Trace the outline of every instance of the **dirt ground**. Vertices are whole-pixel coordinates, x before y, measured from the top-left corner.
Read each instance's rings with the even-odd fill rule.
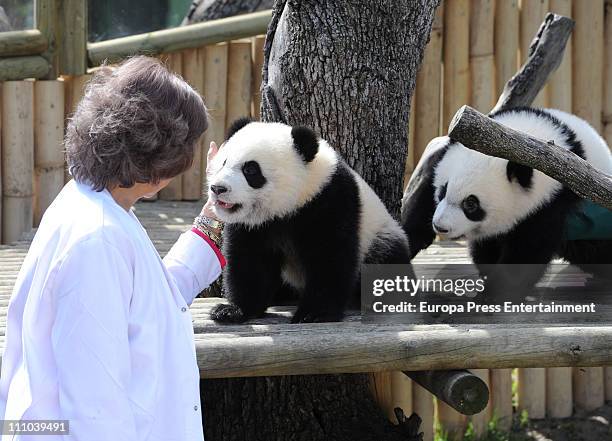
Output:
[[[514,429],[510,437],[510,441],[597,441],[612,441],[612,403],[609,403],[593,412],[585,413],[578,412],[572,418],[560,419],[532,420],[526,427]]]

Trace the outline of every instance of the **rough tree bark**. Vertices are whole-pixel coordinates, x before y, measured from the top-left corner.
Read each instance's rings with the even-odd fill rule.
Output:
[[[275,0],[195,0],[191,5],[189,10],[181,25],[183,25],[223,18],[241,14],[254,12],[267,9],[271,9]]]
[[[266,41],[263,80],[262,119],[311,126],[341,152],[346,159],[374,188],[395,216],[399,214],[404,166],[406,155],[408,119],[416,75],[430,31],[437,0],[354,0],[341,2],[333,0],[281,0],[276,2]],[[309,440],[314,441],[345,440],[349,441],[416,440],[413,424],[391,425],[371,398],[368,375],[302,376],[203,380],[201,384],[206,441],[260,440],[271,441]]]

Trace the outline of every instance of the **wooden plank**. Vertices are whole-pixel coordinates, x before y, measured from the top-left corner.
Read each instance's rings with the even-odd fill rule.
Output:
[[[251,89],[252,79],[251,53],[252,49],[250,40],[243,40],[229,42],[228,56],[227,83],[226,122],[225,120],[226,128],[230,126],[232,122],[239,118],[245,117],[249,117],[251,113],[251,99],[252,93]]]
[[[470,417],[476,437],[479,438],[483,437],[486,433],[488,429],[488,424],[491,419],[492,415],[492,407],[490,399],[487,405],[481,412]],[[470,371],[475,375],[476,375],[483,380],[489,389],[489,391],[491,390],[490,371],[487,369],[474,369]]]
[[[15,241],[25,232],[32,228],[33,213],[32,212],[34,157],[33,126],[34,115],[33,104],[33,81],[8,81],[3,83],[2,100],[2,159],[3,203],[2,238],[4,243]]]
[[[417,164],[421,157],[425,148],[431,139],[440,135],[440,126],[442,110],[441,104],[442,78],[442,56],[444,23],[444,4],[442,3],[436,10],[429,42],[425,48],[423,60],[417,76],[415,94],[415,105],[411,108],[414,115],[414,163]],[[446,126],[443,131],[446,133]]]
[[[468,421],[467,416],[461,414],[447,404],[440,400],[436,400],[436,405],[437,419],[441,429],[447,433],[447,439],[450,441],[459,441],[463,440],[463,435],[467,427]]]
[[[271,10],[250,13],[227,18],[141,34],[88,44],[88,51],[90,66],[97,66],[107,59],[115,61],[131,55],[140,54],[154,54],[204,46],[232,40],[264,34],[271,18]]]
[[[252,95],[251,116],[255,119],[260,119],[261,93],[260,89],[262,84],[262,72],[264,60],[264,55],[263,50],[265,42],[265,36],[257,36],[252,39],[252,84],[251,89]]]
[[[168,185],[160,191],[158,195],[160,199],[171,201],[180,200],[182,199],[182,185],[183,175],[175,176]],[[174,52],[169,54],[165,54],[166,56],[161,59],[165,63],[169,70],[182,77],[183,61],[183,56],[182,52]]]
[[[394,421],[395,419],[393,409],[391,385],[391,372],[385,371],[381,372],[375,372],[370,375],[370,389],[374,399],[380,408],[390,421]]]
[[[74,112],[84,94],[88,82],[91,78],[90,74],[83,75],[64,77],[65,86],[64,113],[67,120]],[[66,183],[72,178],[65,167],[64,176],[64,182]]]
[[[202,162],[202,139],[196,143],[193,163],[190,169],[182,174],[182,199],[187,200],[199,200],[202,195],[202,183],[203,179]],[[198,93],[203,94],[204,86],[204,60],[197,49],[188,49],[182,52],[182,73],[183,77]]]
[[[34,156],[35,175],[34,208],[34,225],[38,225],[44,212],[64,186],[64,153],[63,146],[64,124],[64,81],[58,80],[36,81],[34,85],[35,112],[34,129]]]
[[[549,80],[549,103],[550,107],[572,113],[572,40],[571,36],[567,43],[561,64],[551,76]],[[549,0],[551,12],[568,17],[572,17],[572,0]]]
[[[30,29],[26,30],[0,32],[0,57],[27,55],[39,55],[46,51],[48,46],[47,40],[40,30],[36,29]]]
[[[520,60],[522,64],[527,60],[529,51],[530,44],[537,32],[548,11],[548,0],[522,0],[520,14]],[[531,105],[534,107],[546,107],[548,102],[548,87],[545,85]]]
[[[549,418],[566,418],[571,416],[573,411],[572,376],[572,368],[558,367],[546,369],[546,416]]]
[[[495,92],[494,38],[495,0],[472,0],[471,4],[470,37],[471,101],[471,106],[483,112],[489,111],[494,105],[497,99]]]
[[[516,72],[519,65],[518,60],[519,38],[519,9],[518,0],[503,0],[497,2],[496,9],[494,29],[495,35],[495,53],[496,75],[496,86],[497,96],[501,95],[505,84]]]
[[[604,374],[603,367],[575,367],[573,370],[573,384],[574,402],[576,407],[588,412],[603,406],[605,399]],[[602,363],[603,366],[608,363]]]
[[[546,383],[545,376],[546,371],[542,368],[532,368],[528,369],[518,369],[518,409],[521,411],[526,411],[529,417],[533,419],[543,419],[546,415],[546,391],[545,387]]]
[[[460,107],[468,103],[470,97],[469,28],[470,23],[469,6],[469,0],[454,0],[445,3],[444,12],[444,93],[443,132],[445,132],[453,116]]]
[[[220,43],[198,49],[205,60],[205,75],[204,94],[205,100],[210,116],[210,125],[204,136],[203,144],[202,163],[201,170],[206,170],[206,158],[210,142],[214,141],[220,145],[225,138],[227,106],[227,98],[228,84],[227,80],[228,64],[228,43]],[[201,184],[205,187],[205,181]]]
[[[435,432],[434,427],[434,404],[433,395],[428,391],[419,385],[413,382],[412,384],[413,396],[413,411],[421,417],[422,421],[420,430],[423,432],[423,441],[433,441]]]
[[[491,395],[490,399],[492,412],[497,418],[499,429],[505,431],[509,430],[512,424],[513,411],[512,398],[512,369],[492,369],[490,372],[490,379],[491,383],[490,387]]]
[[[604,137],[609,146],[612,146],[612,0],[606,0],[605,7],[605,42],[604,46],[605,52],[604,69],[604,90],[603,111]]]
[[[46,76],[50,68],[48,61],[43,57],[39,55],[34,55],[32,56],[25,56],[5,58],[0,58],[0,81],[15,81],[30,78],[42,78]]]
[[[60,73],[67,75],[82,75],[87,73],[87,49],[88,29],[87,0],[62,0],[61,14],[62,37],[59,52]]]
[[[601,133],[602,124],[601,117],[602,113],[603,79],[603,23],[604,5],[603,0],[573,1],[573,17],[576,23],[573,35],[573,112],[578,116],[585,119],[597,130]]]
[[[58,26],[59,11],[60,5],[60,0],[37,0],[34,2],[35,10],[35,25],[41,34],[45,41],[45,48],[40,52],[50,65],[50,69],[43,79],[56,80],[59,76],[59,56],[58,47],[61,43],[61,26]]]

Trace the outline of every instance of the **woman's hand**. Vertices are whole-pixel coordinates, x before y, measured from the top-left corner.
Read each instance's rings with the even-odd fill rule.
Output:
[[[207,177],[210,172],[212,168],[211,163],[214,158],[218,152],[219,148],[213,140],[210,144],[209,149],[207,155],[207,162],[206,171]],[[212,209],[213,203],[209,198],[201,210],[200,215],[208,217],[213,219],[218,220],[215,215]]]

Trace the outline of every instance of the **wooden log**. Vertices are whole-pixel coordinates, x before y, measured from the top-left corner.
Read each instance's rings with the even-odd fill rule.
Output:
[[[53,80],[59,78],[59,57],[58,46],[61,45],[62,32],[62,28],[59,24],[59,15],[61,6],[61,2],[57,0],[38,0],[34,3],[35,9],[35,24],[45,41],[45,49],[39,53],[48,61],[50,68],[44,79]]]
[[[61,20],[62,32],[61,45],[59,52],[60,73],[68,75],[82,75],[87,73],[87,51],[88,29],[87,0],[63,0],[61,11]]]
[[[445,3],[444,14],[444,99],[443,126],[447,127],[452,117],[459,107],[468,102],[470,96],[469,35],[470,18],[469,13],[469,0],[454,0]]]
[[[174,177],[170,183],[158,193],[158,197],[163,200],[182,200],[183,176],[181,173],[181,175]],[[182,52],[174,52],[169,54],[164,58],[162,58],[169,70],[182,77],[183,61],[183,56]]]
[[[436,412],[437,422],[442,432],[446,434],[446,438],[450,441],[462,441],[464,438],[464,434],[467,428],[468,422],[467,416],[461,414],[444,402],[440,400],[436,400]]]
[[[434,441],[434,406],[433,395],[428,391],[416,383],[412,382],[413,400],[413,412],[417,413],[422,419],[421,429],[423,433],[423,441]]]
[[[37,29],[24,30],[3,32],[0,33],[0,57],[27,55],[39,55],[46,51],[48,45],[45,36]]]
[[[391,372],[387,371],[383,372],[378,372],[370,374],[370,386],[374,399],[384,414],[390,421],[395,422],[396,420],[393,406],[391,386]]]
[[[603,0],[591,0],[589,1],[577,1],[573,3],[573,14],[576,25],[573,37],[573,113],[586,120],[597,130],[601,133],[602,126],[601,117],[602,113],[603,79],[603,22],[604,7]]]
[[[521,411],[526,411],[530,419],[541,419],[546,417],[546,390],[545,369],[541,368],[533,368],[529,369],[518,369],[518,409]]]
[[[503,92],[492,112],[505,108],[510,108],[530,105],[541,90],[551,73],[557,69],[561,62],[566,43],[573,30],[573,21],[568,18],[552,14],[548,14],[533,41],[530,51],[530,55],[517,74],[512,77],[505,86]]]
[[[490,400],[488,399],[485,407],[480,411],[472,415],[470,418],[473,428],[474,434],[477,438],[482,438],[487,432],[489,423],[491,419],[491,408],[492,408]],[[472,369],[470,372],[481,380],[486,385],[488,392],[490,389],[490,371],[486,369]],[[489,397],[491,394],[489,391]]]
[[[521,62],[525,62],[530,54],[530,48],[533,36],[537,34],[538,30],[548,11],[548,0],[521,0],[520,23],[520,58]],[[532,105],[535,107],[546,107],[548,102],[548,87],[545,85],[533,101]]]
[[[258,120],[260,116],[261,98],[262,70],[263,69],[264,55],[263,49],[265,42],[265,36],[257,36],[252,39],[252,79],[251,90],[252,94],[251,115],[253,118]]]
[[[492,369],[490,372],[491,410],[493,414],[497,419],[498,428],[503,431],[507,431],[511,429],[513,415],[512,396],[512,369]]]
[[[416,117],[415,100],[415,94],[413,94],[411,99],[410,112],[408,127],[408,147],[404,171],[403,188],[408,184],[411,175],[415,167],[415,141],[416,133],[415,121]]]
[[[3,206],[2,237],[3,243],[10,243],[18,240],[23,233],[28,232],[32,228],[33,214],[32,209],[34,158],[33,133],[33,81],[8,81],[3,83],[2,104],[2,156]]]
[[[612,399],[612,367],[605,367],[604,370],[605,380],[604,378],[605,386],[605,400],[607,401],[611,401]]]
[[[535,168],[564,184],[581,197],[588,199],[608,209],[612,209],[612,177],[603,173],[581,158],[566,149],[544,142],[500,124],[468,106],[464,106],[456,114],[449,128],[449,136],[467,147],[486,154],[499,157]]]
[[[89,65],[94,66],[101,64],[105,60],[116,61],[131,55],[142,54],[152,55],[157,53],[170,52],[190,48],[194,48],[226,41],[264,34],[271,18],[271,11],[261,11],[192,25],[157,31],[88,44]]]
[[[64,113],[66,119],[69,118],[76,109],[85,92],[86,86],[91,77],[90,73],[85,75],[73,76],[64,78],[65,86]],[[64,177],[64,182],[67,183],[71,178],[66,167]]]
[[[603,406],[605,397],[604,380],[604,367],[582,367],[573,369],[573,384],[574,402],[577,408],[589,412]]]
[[[251,53],[252,49],[250,40],[241,40],[229,42],[228,57],[227,82],[226,126],[227,127],[236,119],[250,116],[251,110],[251,99],[252,93],[251,89],[252,79]]]
[[[64,157],[63,146],[64,124],[64,82],[60,80],[52,80],[50,81],[36,81],[34,85],[35,112],[34,125],[34,162],[35,172],[34,225],[38,226],[44,212],[64,186]]]
[[[211,121],[209,127],[204,136],[202,160],[202,170],[206,170],[206,159],[209,145],[212,140],[220,144],[225,138],[225,129],[227,98],[228,43],[222,43],[199,49],[205,59],[205,74],[204,95],[209,112]]]
[[[495,0],[472,0],[470,14],[470,64],[471,98],[470,102],[473,107],[483,112],[488,111],[496,102],[495,90],[494,37]]]
[[[605,7],[605,42],[604,47],[605,51],[604,58],[605,67],[604,74],[604,88],[603,111],[604,136],[609,146],[612,146],[612,0],[606,0]]]
[[[572,40],[571,35],[567,42],[561,63],[557,69],[550,77],[548,84],[548,103],[551,108],[559,109],[572,113]],[[572,0],[549,0],[550,11],[556,14],[563,16],[571,17],[572,13]]]
[[[48,61],[43,57],[39,55],[33,55],[31,56],[22,56],[6,58],[0,58],[0,81],[15,81],[30,78],[42,78],[46,76],[50,68]]]
[[[497,2],[496,8],[494,28],[495,36],[494,50],[495,54],[496,74],[496,92],[498,96],[502,93],[503,88],[506,83],[516,72],[519,65],[518,60],[519,38],[519,9],[518,0],[505,0]]]
[[[546,368],[546,416],[549,418],[566,418],[571,416],[573,411],[572,376],[572,368],[560,367]]]
[[[445,371],[403,371],[406,375],[457,411],[465,415],[473,415],[483,410],[488,403],[489,393],[487,385],[482,379],[468,371],[462,370],[447,370]]]
[[[444,4],[442,3],[436,10],[429,42],[426,46],[421,66],[417,76],[417,82],[414,94],[415,104],[411,108],[411,119],[414,113],[414,123],[410,128],[414,127],[414,164],[418,163],[429,141],[440,134],[441,102],[442,74],[442,52],[444,25]]]
[[[202,188],[203,172],[201,168],[202,162],[202,140],[199,140],[196,145],[193,163],[190,169],[182,174],[182,200],[199,200],[202,195]],[[201,58],[197,49],[188,49],[182,52],[182,74],[186,81],[201,94],[203,94],[204,86],[204,59]]]

